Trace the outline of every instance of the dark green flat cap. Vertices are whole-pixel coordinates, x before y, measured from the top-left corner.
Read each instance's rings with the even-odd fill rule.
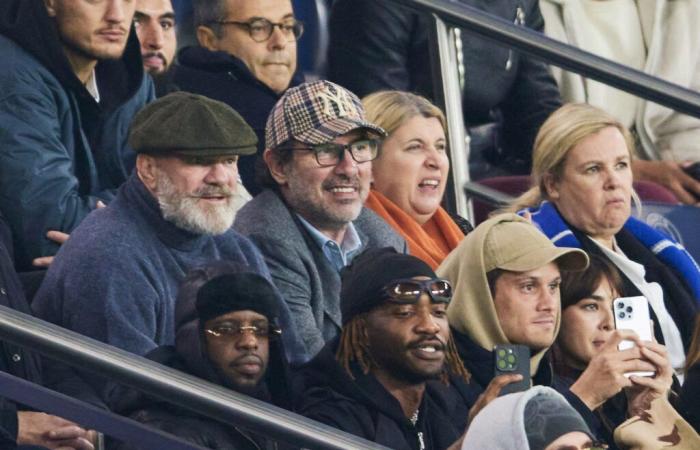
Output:
[[[174,154],[193,156],[249,155],[255,153],[258,140],[253,130],[245,121],[240,114],[224,103],[200,95],[184,92],[174,92],[154,101],[137,113],[132,122],[129,133],[129,144],[137,153],[161,155]]]

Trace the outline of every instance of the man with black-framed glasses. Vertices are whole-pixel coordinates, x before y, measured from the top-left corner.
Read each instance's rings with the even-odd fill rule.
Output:
[[[298,85],[302,78],[296,75],[297,63],[297,41],[303,34],[303,23],[295,18],[290,0],[193,0],[194,17],[198,46],[183,48],[178,54],[178,62],[173,68],[172,81],[179,89],[204,95],[226,103],[242,115],[255,131],[259,139],[258,154],[242,157],[239,162],[239,170],[242,181],[247,190],[255,196],[260,190],[255,181],[255,163],[263,152],[265,122],[269,113],[279,98],[289,87]]]
[[[366,120],[364,108],[357,96],[337,85],[321,80],[289,89],[276,104],[267,122],[264,158],[266,166],[260,174],[260,181],[267,188],[239,211],[233,227],[251,239],[262,252],[270,268],[273,280],[289,305],[295,323],[309,355],[313,355],[340,331],[341,317],[339,304],[340,272],[364,248],[390,246],[405,252],[405,242],[379,217],[363,207],[371,180],[371,161],[376,158],[384,130]]]

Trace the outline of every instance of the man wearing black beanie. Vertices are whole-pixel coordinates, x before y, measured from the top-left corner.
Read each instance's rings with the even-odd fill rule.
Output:
[[[466,417],[456,417],[455,408],[461,401],[472,405],[476,399],[476,391],[463,399],[448,389],[449,380],[456,377],[468,382],[469,376],[456,352],[446,317],[446,309],[451,297],[451,286],[447,281],[439,279],[428,265],[414,257],[386,248],[367,250],[342,271],[341,306],[343,327],[339,337],[327,343],[318,355],[300,370],[298,412],[308,417],[394,449],[423,450],[457,448],[466,424]]]
[[[176,306],[176,346],[160,346],[146,356],[163,364],[264,401],[288,408],[287,368],[279,324],[279,307],[278,295],[268,280],[244,266],[221,260],[191,271],[181,285]],[[176,435],[188,441],[207,448],[234,449],[238,450],[266,448],[274,443],[267,438],[233,426],[227,425],[129,389],[117,388],[111,392],[111,407],[118,412],[148,425]],[[111,449],[125,450],[133,447],[116,446]]]

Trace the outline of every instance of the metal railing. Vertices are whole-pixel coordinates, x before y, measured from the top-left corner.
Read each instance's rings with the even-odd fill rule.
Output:
[[[469,159],[469,141],[465,131],[461,103],[462,93],[458,81],[453,29],[457,27],[489,39],[567,70],[595,80],[683,113],[700,118],[700,94],[694,91],[550,38],[539,32],[520,26],[467,5],[451,0],[389,0],[433,16],[431,59],[436,103],[445,111],[448,121],[451,166],[452,188],[446,192],[446,200],[451,209],[468,218],[473,219],[471,209],[462,187],[470,180],[467,164]]]
[[[153,396],[224,423],[233,424],[296,446],[312,449],[387,449],[384,447],[257,400],[143,358],[6,307],[0,305],[0,338],[76,367],[90,371],[118,383],[130,386]]]

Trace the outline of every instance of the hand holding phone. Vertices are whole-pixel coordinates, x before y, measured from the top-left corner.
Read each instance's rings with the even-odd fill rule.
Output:
[[[494,346],[494,377],[507,374],[520,374],[523,378],[519,381],[505,385],[501,390],[499,396],[522,391],[529,389],[531,384],[530,367],[530,350],[527,346],[521,345],[503,344]]]
[[[613,310],[616,330],[630,330],[635,332],[641,341],[654,342],[649,310],[648,300],[642,296],[624,297],[613,300]],[[624,340],[619,343],[618,348],[621,352],[635,346],[634,341],[628,340]],[[629,372],[624,375],[628,377],[632,375],[649,377],[654,375],[656,372]]]

